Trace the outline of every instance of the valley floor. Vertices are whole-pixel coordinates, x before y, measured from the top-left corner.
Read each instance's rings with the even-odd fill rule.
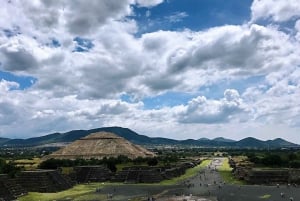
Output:
[[[245,185],[235,184],[235,182],[229,183],[224,182],[225,178],[221,176],[218,169],[225,166],[223,164],[229,162],[224,158],[216,158],[211,161],[205,161],[205,167],[202,163],[201,168],[197,167],[197,172],[184,180],[180,180],[180,183],[172,184],[173,183],[161,184],[128,184],[106,183],[94,183],[83,185],[78,185],[69,190],[57,193],[30,193],[26,196],[20,198],[21,201],[45,200],[83,200],[87,201],[98,200],[103,201],[108,200],[121,201],[125,201],[129,200],[134,201],[144,201],[151,197],[155,197],[157,201],[197,200],[206,201],[264,201],[285,200],[289,201],[292,197],[295,201],[300,199],[300,188],[292,186],[273,186]],[[280,197],[283,192],[284,196]]]

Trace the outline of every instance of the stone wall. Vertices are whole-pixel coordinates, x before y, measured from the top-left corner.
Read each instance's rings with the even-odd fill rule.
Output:
[[[10,178],[6,175],[0,175],[0,200],[14,200],[19,197],[27,194],[27,192],[22,186],[17,183],[15,179]]]
[[[289,180],[289,170],[287,169],[251,169],[245,179],[248,183],[255,184],[268,184],[287,183]]]
[[[74,168],[76,176],[76,180],[78,183],[95,182],[101,182],[110,180],[112,174],[110,170],[107,167],[103,166],[79,166]]]
[[[163,180],[167,179],[171,179],[175,177],[178,177],[185,173],[186,170],[195,166],[196,164],[188,162],[188,163],[177,164],[177,165],[170,167],[158,167],[140,166],[126,167],[122,169],[122,170],[118,172],[112,177],[112,181],[118,182],[133,183],[157,183]]]
[[[16,179],[19,184],[25,189],[29,192],[56,192],[68,189],[72,187],[72,184],[65,179],[57,170],[37,170],[35,171],[23,171],[18,175]]]
[[[290,169],[289,174],[289,180],[291,183],[295,183],[300,184],[300,169]]]

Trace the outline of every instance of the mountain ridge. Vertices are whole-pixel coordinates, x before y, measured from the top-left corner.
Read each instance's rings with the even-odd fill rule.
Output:
[[[236,142],[236,140],[234,140],[222,137],[217,137],[213,139],[214,141],[225,142]]]
[[[194,139],[178,140],[160,137],[149,137],[145,135],[141,135],[133,131],[128,128],[116,127],[104,127],[87,130],[74,130],[63,133],[54,133],[46,135],[40,137],[36,137],[25,139],[18,139],[0,138],[0,146],[36,146],[54,143],[69,143],[79,139],[88,135],[92,133],[104,131],[114,133],[122,137],[135,144],[146,145],[178,145],[208,147],[221,147],[244,148],[283,148],[300,147],[300,145],[293,143],[287,141],[281,138],[277,138],[273,140],[268,140],[264,141],[251,137],[247,137],[243,139],[236,141],[220,137],[211,140],[206,138],[201,138],[197,140]]]

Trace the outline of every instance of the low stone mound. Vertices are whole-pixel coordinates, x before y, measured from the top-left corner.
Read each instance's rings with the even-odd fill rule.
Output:
[[[104,166],[78,166],[74,168],[74,169],[76,176],[76,178],[75,178],[78,183],[97,182],[102,182],[110,180],[112,172],[106,167]]]
[[[71,185],[57,170],[38,170],[34,171],[22,171],[16,178],[18,183],[25,189],[29,192],[56,192],[68,189],[72,187],[72,183]]]
[[[154,157],[155,155],[154,153],[149,151],[142,147],[131,143],[123,138],[112,133],[106,132],[97,132],[99,133],[94,133],[82,138],[55,152],[45,157],[45,159],[53,158],[60,159],[70,159],[74,160],[79,158],[84,159],[89,159],[93,158],[97,159],[101,159],[105,157],[117,157],[120,155],[126,156],[131,159],[139,157]]]
[[[187,169],[193,167],[192,164],[188,163],[182,163],[184,164],[179,164],[172,167],[156,167],[140,166],[124,167],[121,171],[117,172],[113,178],[112,177],[112,181],[116,182],[133,183],[157,183],[163,181],[161,180],[170,179],[183,175]]]
[[[27,191],[18,184],[15,179],[9,178],[8,175],[0,175],[0,200],[14,200],[21,196],[26,195],[27,193]]]

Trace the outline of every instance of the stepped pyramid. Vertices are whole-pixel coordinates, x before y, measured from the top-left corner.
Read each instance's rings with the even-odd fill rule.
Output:
[[[93,158],[97,159],[101,159],[105,157],[117,157],[120,155],[126,156],[131,159],[139,157],[154,157],[155,155],[154,153],[147,150],[141,146],[135,145],[121,137],[109,132],[98,132],[89,135],[73,142],[65,147],[45,157],[45,159],[53,158],[60,159],[78,159],[76,158],[89,159]]]
[[[27,194],[27,191],[21,186],[17,183],[16,179],[9,178],[9,176],[5,174],[0,174],[0,200],[17,200],[17,197],[19,197]]]

